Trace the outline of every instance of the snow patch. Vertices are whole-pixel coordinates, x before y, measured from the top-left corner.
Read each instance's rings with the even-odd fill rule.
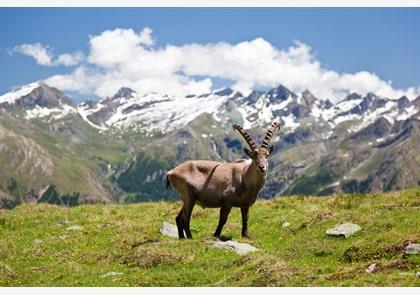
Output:
[[[216,156],[220,159],[222,158],[220,154],[218,153],[216,144],[213,139],[212,141],[211,139],[211,145],[214,152]]]
[[[354,99],[352,100],[347,100],[339,102],[334,108],[335,109],[338,111],[342,112],[340,113],[346,112],[352,109],[358,105],[362,102],[362,99]]]
[[[414,105],[412,105],[406,109],[400,114],[396,117],[397,122],[398,121],[401,121],[406,120],[416,114],[418,111]]]
[[[335,118],[334,121],[335,124],[339,124],[343,122],[351,120],[355,120],[360,119],[361,116],[360,116],[356,114],[347,114],[349,115],[340,116]]]
[[[354,131],[358,131],[364,128],[373,123],[382,115],[388,112],[395,106],[395,102],[392,101],[388,101],[384,106],[373,111],[368,110],[365,114],[362,120],[362,123],[351,129]]]
[[[86,105],[79,105],[77,109],[78,112],[84,121],[88,123],[91,126],[102,131],[108,130],[108,128],[101,126],[99,126],[95,124],[88,119],[88,116],[94,113],[99,111],[104,107],[102,104],[98,104],[96,108],[92,109],[89,109],[88,105],[84,104]]]
[[[63,118],[68,115],[72,113],[77,113],[76,109],[68,105],[62,105],[62,108],[51,108],[41,107],[37,105],[32,109],[26,111],[25,119],[29,119],[51,117],[56,120]]]
[[[282,117],[282,119],[284,122],[284,128],[290,128],[292,130],[296,129],[300,124],[296,122],[295,123],[295,118],[293,114],[290,114],[287,116]]]
[[[115,127],[119,129],[124,129],[131,128],[135,130],[141,130],[149,132],[158,131],[167,132],[184,126],[202,114],[207,113],[212,114],[216,121],[220,119],[214,113],[226,103],[229,98],[228,96],[222,96],[211,94],[205,97],[196,97],[190,98],[170,96],[163,97],[156,94],[150,94],[141,97],[135,96],[128,99],[124,99],[124,103],[118,106],[114,114],[106,121],[105,125],[111,127]],[[124,112],[128,107],[137,105],[137,108],[128,113]]]
[[[333,131],[327,131],[329,132],[322,133],[321,136],[322,139],[325,140],[329,139],[333,134]]]

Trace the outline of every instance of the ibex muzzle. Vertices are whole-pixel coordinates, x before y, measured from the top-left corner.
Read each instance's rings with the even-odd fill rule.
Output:
[[[187,238],[192,238],[190,227],[191,214],[194,206],[198,204],[204,208],[221,208],[220,213],[219,224],[214,234],[215,238],[220,236],[223,227],[226,222],[232,207],[237,207],[241,208],[242,220],[242,236],[247,237],[248,233],[247,227],[249,208],[255,203],[258,193],[264,185],[268,172],[268,158],[273,149],[269,144],[274,132],[279,127],[278,123],[273,122],[270,127],[265,137],[261,146],[256,145],[248,133],[240,125],[234,125],[233,129],[241,134],[250,147],[243,150],[251,158],[248,160],[240,160],[232,163],[228,163],[200,160],[184,162],[167,173],[167,186],[171,185],[179,192],[183,205],[181,210],[176,218],[176,222],[178,230],[178,235],[180,239],[184,238],[184,230]]]

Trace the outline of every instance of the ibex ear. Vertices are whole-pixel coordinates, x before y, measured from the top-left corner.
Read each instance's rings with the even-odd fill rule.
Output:
[[[273,151],[274,150],[274,146],[272,144],[269,148],[269,153],[270,155]]]
[[[252,158],[252,156],[253,156],[251,151],[247,148],[244,148],[244,151],[247,156],[248,154],[248,157]]]

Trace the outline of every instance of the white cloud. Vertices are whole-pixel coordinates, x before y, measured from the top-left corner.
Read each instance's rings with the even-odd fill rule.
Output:
[[[81,51],[77,51],[71,54],[67,53],[59,55],[57,59],[54,62],[55,66],[56,65],[73,66],[78,64],[83,60],[84,56],[82,52]]]
[[[84,56],[81,51],[77,51],[73,53],[68,53],[62,54],[55,58],[52,52],[52,50],[49,46],[45,46],[40,43],[33,44],[22,44],[14,47],[12,51],[26,55],[34,58],[37,64],[45,66],[57,66],[61,65],[66,66],[73,66],[79,64],[83,60]]]
[[[152,37],[152,29],[146,28],[138,33],[132,29],[118,29],[104,31],[100,35],[90,37],[90,48],[86,65],[80,66],[68,75],[57,75],[47,79],[47,82],[63,90],[91,93],[101,96],[111,96],[122,86],[130,87],[140,92],[157,92],[182,95],[203,93],[211,91],[213,78],[228,79],[234,81],[233,88],[246,91],[256,87],[274,87],[281,84],[298,93],[309,88],[318,98],[337,100],[353,92],[364,94],[371,92],[392,98],[398,98],[405,94],[411,99],[420,94],[420,88],[395,89],[390,82],[381,80],[375,73],[368,72],[364,69],[356,73],[339,73],[328,69],[314,56],[309,45],[297,42],[286,50],[276,48],[263,38],[259,38],[234,44],[223,42],[204,44],[167,45],[163,47],[157,47]]]
[[[90,37],[90,54],[88,60],[89,62],[103,67],[108,68],[129,62],[132,57],[140,56],[145,53],[145,48],[142,46],[152,46],[154,43],[151,36],[152,30],[148,28],[144,28],[140,33],[133,32],[135,31],[131,29],[117,29],[104,31],[100,35],[96,36]]]
[[[39,65],[50,66],[52,65],[52,55],[48,47],[44,46],[39,43],[35,43],[37,44],[25,44],[19,45],[14,47],[13,52],[17,52],[34,58]]]

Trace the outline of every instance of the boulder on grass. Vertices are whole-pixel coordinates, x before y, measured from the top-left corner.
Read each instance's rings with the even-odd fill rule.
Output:
[[[336,225],[334,228],[330,229],[327,230],[326,233],[328,236],[340,237],[344,237],[346,238],[351,235],[361,230],[361,228],[359,225],[351,223],[342,223],[344,224]]]
[[[165,221],[164,221],[160,228],[160,233],[167,236],[174,238],[178,238],[178,231],[177,226],[169,223]]]
[[[258,251],[258,249],[253,246],[249,244],[244,243],[240,243],[236,241],[223,241],[217,240],[213,243],[213,247],[214,247],[231,250],[235,252],[240,255],[244,255],[253,252]]]
[[[404,252],[406,254],[416,254],[420,253],[420,244],[410,244],[405,247]]]

